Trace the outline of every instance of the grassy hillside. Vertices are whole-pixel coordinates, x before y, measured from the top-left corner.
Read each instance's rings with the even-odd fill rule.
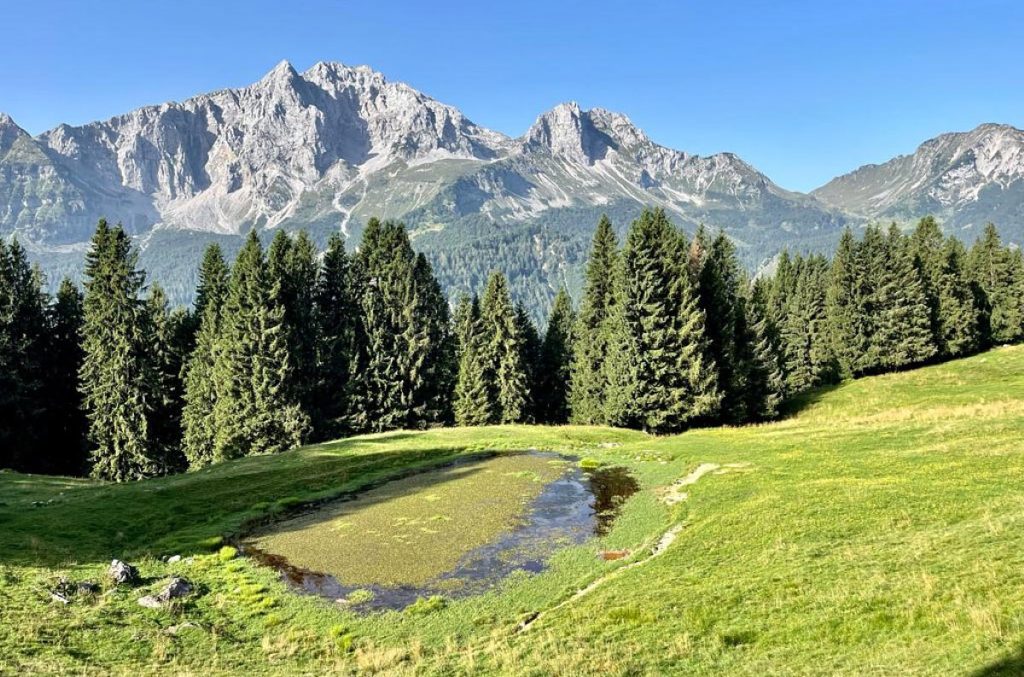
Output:
[[[125,485],[1,473],[0,486],[0,672],[141,672],[160,669],[177,673],[373,671],[458,674],[505,672],[536,674],[705,672],[715,674],[1016,674],[1024,668],[1024,349],[1014,347],[919,371],[864,379],[811,395],[791,418],[771,425],[694,431],[668,439],[603,428],[496,427],[366,436],[270,457],[244,459],[192,474]],[[500,591],[434,608],[360,616],[326,600],[289,594],[273,573],[216,548],[249,525],[311,500],[353,491],[392,476],[485,449],[532,448],[568,451],[631,468],[641,485],[607,537],[562,551],[544,574],[513,577]],[[144,609],[135,603],[141,591],[113,591],[61,605],[50,601],[47,590],[63,575],[101,580],[105,566],[115,555],[139,564],[147,591],[175,572],[198,582],[201,593],[172,611]],[[668,506],[664,489],[705,462],[722,466],[686,488],[687,500]],[[631,568],[672,525],[684,525],[665,552]],[[601,548],[630,548],[628,559],[604,563],[596,555]],[[158,557],[171,554],[196,555],[191,562],[167,565]],[[589,593],[553,608],[594,580],[605,580]],[[547,609],[526,631],[518,624]]]

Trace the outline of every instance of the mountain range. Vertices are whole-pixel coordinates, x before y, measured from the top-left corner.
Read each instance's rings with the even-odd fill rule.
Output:
[[[785,190],[731,152],[700,157],[656,144],[623,114],[566,103],[540,115],[522,136],[513,138],[475,124],[457,110],[369,68],[321,62],[301,73],[284,61],[254,84],[136,110],[104,121],[78,126],[62,125],[33,137],[0,112],[0,237],[18,236],[54,283],[64,274],[78,275],[90,233],[99,217],[121,222],[138,239],[142,264],[178,301],[189,302],[201,249],[215,240],[231,253],[248,230],[307,229],[319,242],[340,229],[353,245],[370,216],[404,220],[417,248],[427,252],[448,291],[477,290],[492,267],[507,271],[514,293],[540,317],[559,285],[577,291],[590,236],[601,213],[607,213],[621,232],[644,205],[662,206],[678,224],[691,232],[699,224],[725,229],[752,270],[769,260],[781,249],[826,250],[844,227],[881,219],[907,223],[931,213],[968,240],[988,221],[995,221],[1010,241],[1021,242],[1024,225],[1024,131],[1003,125],[983,125],[970,132],[944,135],[923,144],[915,153],[861,168],[807,194]]]

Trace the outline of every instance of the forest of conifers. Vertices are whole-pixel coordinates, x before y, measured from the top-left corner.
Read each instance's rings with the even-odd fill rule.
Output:
[[[293,236],[278,232],[266,251],[253,232],[230,267],[215,244],[203,257],[194,309],[171,308],[158,284],[147,285],[129,237],[121,227],[99,222],[88,252],[83,290],[65,279],[53,299],[19,243],[0,244],[0,467],[29,472],[80,474],[121,481],[197,468],[222,460],[289,449],[297,445],[364,432],[435,426],[526,422],[605,424],[670,434],[695,425],[736,424],[775,418],[786,398],[847,378],[945,360],[1024,338],[1024,262],[1019,248],[1004,246],[992,225],[969,250],[926,217],[909,233],[869,225],[858,240],[847,230],[832,257],[781,254],[772,273],[750,280],[739,264],[733,242],[700,230],[690,239],[659,210],[648,210],[632,223],[621,247],[607,218],[600,221],[594,236],[582,298],[575,307],[565,290],[559,291],[543,334],[512,300],[504,274],[494,271],[479,297],[462,298],[452,311],[425,257],[414,252],[403,225],[371,219],[354,254],[337,235],[321,253],[303,232]]]

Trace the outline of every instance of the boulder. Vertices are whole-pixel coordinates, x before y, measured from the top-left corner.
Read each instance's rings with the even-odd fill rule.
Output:
[[[114,559],[109,567],[108,574],[115,584],[119,585],[126,584],[130,585],[139,582],[139,573],[137,568],[120,560]]]
[[[147,608],[157,609],[162,607],[171,600],[183,597],[193,592],[194,586],[187,580],[183,578],[175,577],[167,584],[161,592],[156,595],[147,595],[138,599],[138,604]]]
[[[163,601],[167,601],[185,596],[191,593],[194,589],[192,584],[187,579],[175,577],[170,582],[157,597]]]

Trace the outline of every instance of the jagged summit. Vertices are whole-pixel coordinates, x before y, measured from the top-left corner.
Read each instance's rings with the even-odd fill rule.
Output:
[[[833,180],[813,192],[816,197],[834,206],[868,218],[911,219],[929,212],[958,227],[978,226],[988,220],[1002,222],[1019,221],[1024,211],[1024,131],[1005,124],[985,123],[969,131],[943,134],[921,144],[913,154],[899,156],[885,163],[865,166]]]

